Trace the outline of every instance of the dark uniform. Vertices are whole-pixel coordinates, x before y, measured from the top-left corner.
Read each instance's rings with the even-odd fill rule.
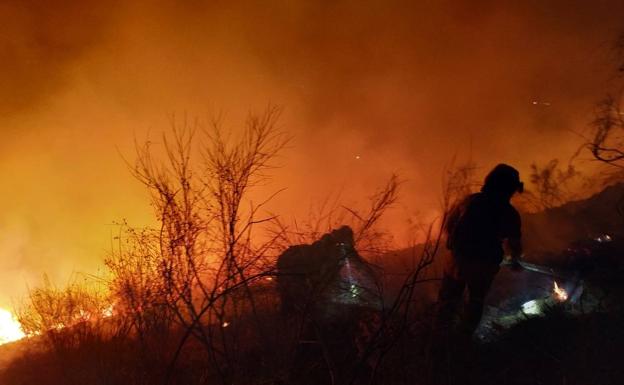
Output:
[[[517,170],[508,165],[500,164],[492,170],[486,179],[481,192],[470,195],[454,208],[449,215],[446,228],[447,236],[447,247],[451,250],[451,254],[445,262],[444,274],[439,295],[439,308],[438,321],[444,326],[448,326],[454,315],[458,305],[462,300],[464,291],[467,287],[469,297],[462,327],[464,331],[471,334],[477,327],[482,315],[484,299],[498,270],[504,254],[503,241],[507,239],[514,262],[521,256],[521,222],[519,214],[509,201],[513,194],[523,188]]]

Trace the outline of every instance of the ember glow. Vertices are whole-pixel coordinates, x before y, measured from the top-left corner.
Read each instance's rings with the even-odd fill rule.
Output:
[[[553,295],[556,300],[560,302],[565,302],[568,298],[568,294],[565,289],[559,286],[555,280],[553,288]]]
[[[4,309],[0,309],[0,345],[19,340],[25,337],[25,335],[21,328],[21,325],[13,315],[12,313]]]
[[[109,318],[113,316],[114,312],[114,305],[112,304],[106,308],[102,311],[102,317],[105,318]]]

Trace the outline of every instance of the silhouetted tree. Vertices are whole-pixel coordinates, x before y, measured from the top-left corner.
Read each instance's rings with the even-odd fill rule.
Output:
[[[611,88],[606,95],[597,105],[596,110],[596,114],[591,126],[591,134],[586,145],[591,152],[594,158],[609,165],[620,168],[624,167],[624,112],[622,109],[622,98],[624,95],[624,34],[622,34],[615,43],[614,50],[617,59],[617,71],[616,75],[613,79]]]
[[[254,231],[257,226],[272,220],[273,216],[260,217],[260,211],[272,197],[256,205],[248,197],[249,190],[268,179],[267,171],[274,167],[274,159],[289,138],[275,126],[281,110],[270,106],[262,115],[250,115],[240,133],[224,134],[218,121],[213,121],[210,127],[204,128],[195,122],[173,120],[171,133],[162,136],[165,157],[158,157],[150,141],[137,145],[137,160],[132,169],[134,176],[148,188],[159,224],[159,228],[142,230],[126,227],[121,235],[124,240],[106,262],[113,272],[113,287],[125,310],[133,314],[135,329],[140,332],[153,325],[152,315],[162,322],[172,321],[184,331],[172,358],[171,370],[190,337],[203,345],[212,365],[225,383],[236,371],[238,350],[242,341],[231,340],[242,322],[252,322],[257,311],[253,283],[273,274],[269,257],[275,238],[260,241]]]
[[[541,168],[537,163],[531,163],[531,172],[529,178],[532,187],[526,192],[529,200],[537,210],[542,210],[558,206],[574,198],[571,183],[580,177],[580,172],[570,163],[564,168],[559,167],[559,159],[553,159]]]

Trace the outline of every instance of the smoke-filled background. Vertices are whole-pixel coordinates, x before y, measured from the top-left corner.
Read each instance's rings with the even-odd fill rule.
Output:
[[[393,172],[398,172],[405,181],[400,207],[390,223],[398,240],[407,238],[408,221],[433,219],[437,212],[443,170],[453,157],[476,161],[480,178],[497,162],[510,162],[526,175],[532,162],[544,163],[555,157],[567,160],[583,142],[575,132],[583,132],[591,120],[595,102],[607,91],[613,74],[614,58],[610,47],[624,27],[624,3],[620,1],[522,1],[515,4],[497,1],[331,1],[240,1],[132,2],[12,0],[0,2],[0,177],[0,305],[7,305],[46,271],[59,284],[73,271],[97,272],[116,229],[112,222],[125,218],[134,225],[150,224],[153,220],[147,193],[131,176],[121,156],[134,159],[134,136],[143,141],[149,131],[154,142],[168,128],[171,114],[194,116],[205,122],[222,113],[226,127],[240,127],[248,111],[262,111],[270,102],[285,107],[279,126],[294,136],[268,189],[289,188],[274,201],[272,209],[288,218],[307,215],[309,204],[340,192],[347,202],[361,202]]]

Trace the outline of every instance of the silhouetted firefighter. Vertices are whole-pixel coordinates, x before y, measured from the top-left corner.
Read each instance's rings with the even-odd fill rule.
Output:
[[[357,252],[354,246],[354,237],[352,229],[347,226],[343,226],[324,235],[315,243],[291,246],[277,259],[278,277],[278,288],[282,304],[282,310],[285,314],[302,313],[318,318],[333,318],[341,316],[345,311],[345,306],[351,306],[371,308],[380,308],[380,296],[376,282],[375,271]]]
[[[486,177],[481,192],[470,195],[452,209],[446,225],[447,245],[451,252],[445,263],[443,279],[439,294],[439,304],[438,325],[444,327],[449,327],[459,305],[462,301],[464,291],[467,287],[469,297],[461,327],[462,332],[472,334],[479,324],[483,311],[484,299],[499,268],[504,254],[503,243],[505,239],[511,252],[512,267],[519,268],[518,261],[522,254],[521,237],[521,219],[515,208],[509,202],[514,193],[523,191],[523,184],[520,180],[518,171],[509,165],[499,163]]]
[[[282,311],[291,323],[303,320],[297,348],[294,354],[294,360],[290,382],[300,384],[347,383],[356,374],[360,377],[368,368],[356,368],[370,327],[376,322],[376,316],[381,310],[381,300],[374,269],[356,252],[353,230],[346,225],[325,234],[313,243],[293,246],[286,250],[277,260],[278,274],[278,285],[282,306]]]

